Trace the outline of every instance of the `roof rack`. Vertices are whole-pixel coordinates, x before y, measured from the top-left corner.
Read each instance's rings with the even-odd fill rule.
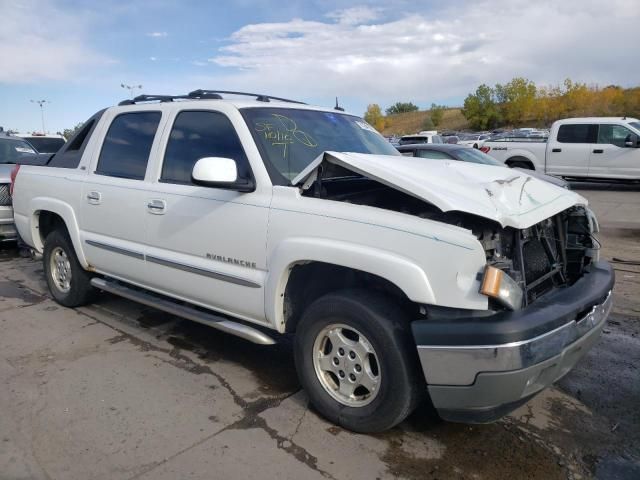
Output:
[[[207,100],[216,99],[218,100],[223,98],[221,94],[250,96],[255,97],[257,101],[266,102],[273,100],[290,103],[305,104],[304,102],[286,99],[267,95],[243,92],[216,90],[210,90],[198,89],[191,92],[187,95],[139,95],[132,99],[122,100],[118,106],[131,105],[144,102],[172,102],[176,100],[192,100],[196,99]]]
[[[256,97],[257,101],[265,102],[269,102],[271,100],[281,101],[283,102],[301,104],[305,104],[304,102],[272,96],[268,95],[234,91],[214,90],[199,89],[193,91],[189,93],[189,98],[201,98],[202,96],[219,95],[221,94],[234,95],[251,96]]]

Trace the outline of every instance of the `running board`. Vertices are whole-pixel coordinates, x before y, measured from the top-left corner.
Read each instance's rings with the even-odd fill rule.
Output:
[[[270,336],[254,328],[244,324],[232,321],[224,317],[175,302],[163,296],[129,287],[119,282],[94,277],[91,281],[91,285],[97,288],[133,301],[203,324],[261,345],[272,345],[276,343]]]

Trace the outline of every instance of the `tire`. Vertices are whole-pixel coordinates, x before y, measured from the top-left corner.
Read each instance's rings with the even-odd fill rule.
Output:
[[[95,298],[97,291],[90,283],[92,275],[82,268],[78,260],[72,243],[67,233],[59,230],[53,230],[45,240],[43,259],[43,266],[49,291],[56,302],[66,307],[77,307],[89,303]],[[59,261],[62,266],[55,266]]]
[[[294,345],[295,364],[301,384],[309,395],[312,404],[318,412],[331,421],[345,428],[356,432],[367,433],[384,431],[398,424],[410,414],[426,393],[426,385],[419,369],[416,348],[404,311],[389,299],[360,290],[346,290],[325,295],[311,304],[304,313],[297,327]],[[344,385],[357,385],[351,398],[347,399],[340,389],[341,382],[338,376],[342,370]],[[348,340],[348,344],[335,340],[338,346],[345,346],[342,353],[329,337],[338,338],[336,331],[343,333],[342,338]],[[374,351],[365,357],[362,353],[366,343]],[[370,390],[362,385],[371,383],[377,376],[377,381]],[[352,374],[356,380],[346,384]],[[356,355],[355,360],[348,359],[352,353]],[[315,358],[323,358],[325,362],[321,365],[321,361]]]
[[[530,162],[526,161],[516,160],[514,161],[509,161],[507,165],[508,165],[509,168],[518,168],[530,170],[534,170],[533,166]]]

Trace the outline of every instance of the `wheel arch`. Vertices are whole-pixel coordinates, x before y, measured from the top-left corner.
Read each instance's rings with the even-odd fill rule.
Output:
[[[344,288],[368,287],[392,296],[407,306],[425,303],[435,303],[434,294],[426,274],[419,266],[407,259],[388,252],[326,239],[290,239],[283,242],[274,252],[270,264],[265,293],[265,314],[268,321],[280,332],[295,330],[296,323],[305,305],[322,295],[329,292]],[[296,288],[302,284],[306,288]]]
[[[530,158],[521,154],[511,156],[505,161],[505,165],[512,167],[516,163],[522,163],[530,166],[530,169],[535,171],[536,170],[535,166],[535,162]]]
[[[76,254],[79,262],[83,268],[88,268],[89,266],[81,246],[80,232],[76,216],[72,208],[69,204],[54,199],[34,198],[31,203],[31,209],[32,213],[30,223],[31,244],[36,251],[42,253],[44,249],[44,242],[47,236],[53,229],[64,228],[72,242]]]

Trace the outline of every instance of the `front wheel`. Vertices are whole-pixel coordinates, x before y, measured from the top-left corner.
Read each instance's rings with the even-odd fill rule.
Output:
[[[297,328],[295,344],[295,356],[296,366],[301,383],[307,392],[314,407],[324,416],[335,423],[357,432],[378,432],[391,428],[412,412],[426,390],[424,383],[419,373],[416,348],[402,310],[392,301],[364,291],[353,290],[328,294],[315,301],[305,312]]]
[[[82,268],[76,256],[74,248],[68,234],[59,230],[53,230],[45,240],[43,263],[46,280],[51,294],[56,302],[67,307],[76,307],[89,303],[94,297],[97,290],[90,285],[92,275]]]

